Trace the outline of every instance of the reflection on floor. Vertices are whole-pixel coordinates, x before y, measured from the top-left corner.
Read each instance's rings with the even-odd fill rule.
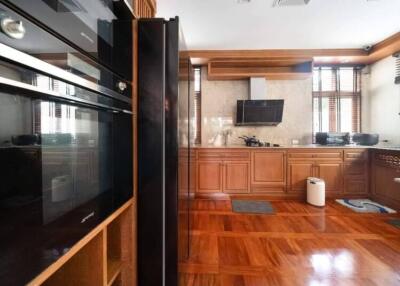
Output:
[[[400,230],[386,222],[392,218],[399,218],[399,215],[379,214],[365,214],[355,213],[331,200],[324,209],[317,208],[293,201],[277,201],[272,203],[277,213],[273,215],[236,214],[232,212],[230,201],[224,200],[194,200],[192,207],[191,226],[192,230],[190,259],[180,264],[180,286],[225,286],[312,285],[400,285]]]

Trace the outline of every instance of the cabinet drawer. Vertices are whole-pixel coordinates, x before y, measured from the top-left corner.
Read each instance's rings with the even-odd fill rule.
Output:
[[[226,160],[230,161],[234,160],[250,160],[250,152],[246,151],[241,151],[237,152],[233,151],[223,151],[215,150],[217,151],[211,150],[213,151],[207,150],[209,151],[198,151],[198,160]]]
[[[343,152],[339,150],[334,150],[330,151],[326,151],[320,152],[316,151],[312,152],[289,152],[288,157],[288,158],[293,160],[300,159],[302,160],[307,159],[311,159],[316,160],[320,159],[327,160],[342,160],[343,156]]]
[[[301,153],[295,152],[297,153],[290,153],[288,154],[288,158],[300,158],[302,159],[313,158],[313,153]]]
[[[368,157],[368,151],[366,150],[345,150],[344,153],[344,160],[347,161],[355,161],[353,160],[362,161],[366,161]]]
[[[224,160],[250,160],[250,152],[224,152],[223,155]]]
[[[252,187],[251,190],[252,193],[265,194],[284,194],[285,192],[285,187]]]
[[[200,151],[198,151],[198,160],[219,160],[223,158],[223,157],[222,153],[218,152]]]
[[[342,159],[343,155],[342,151],[334,151],[330,152],[327,152],[315,153],[313,156],[318,159]]]
[[[346,177],[344,180],[344,192],[347,194],[364,194],[368,192],[367,181],[365,178],[361,177],[353,177],[349,176],[351,177]]]

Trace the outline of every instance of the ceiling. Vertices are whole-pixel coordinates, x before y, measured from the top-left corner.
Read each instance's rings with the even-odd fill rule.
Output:
[[[372,45],[400,31],[399,13],[400,9],[400,0],[311,0],[308,6],[273,7],[274,0],[253,0],[249,3],[238,3],[238,0],[157,0],[157,16],[167,18],[179,16],[188,47],[192,50],[207,50],[214,49],[218,50],[247,49],[296,49],[361,48],[367,45]]]

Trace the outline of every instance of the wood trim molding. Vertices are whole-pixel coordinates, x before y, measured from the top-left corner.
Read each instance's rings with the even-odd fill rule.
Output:
[[[369,52],[369,56],[368,56],[370,63],[372,63],[391,55],[400,51],[400,32],[397,33],[382,41],[373,46],[371,50]]]
[[[331,56],[331,57],[340,55],[353,56],[365,56],[369,53],[362,49],[271,49],[269,50],[190,50],[185,52],[191,57],[194,58],[205,58],[209,60],[216,59],[224,60],[233,59],[254,59],[265,58],[288,57],[302,57],[304,58],[320,56],[319,57],[327,56]]]
[[[191,57],[194,64],[206,65],[208,62],[217,60],[222,61],[242,60],[251,61],[263,59],[264,60],[270,60],[276,58],[313,58],[315,64],[370,64],[400,51],[400,32],[399,32],[376,44],[368,51],[361,48],[357,49],[282,49],[260,50],[191,50],[183,52],[184,55]]]

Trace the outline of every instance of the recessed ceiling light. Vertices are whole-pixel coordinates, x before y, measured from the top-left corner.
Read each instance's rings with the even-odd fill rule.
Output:
[[[249,3],[252,1],[250,0],[236,0],[238,4],[239,3],[240,4]]]

